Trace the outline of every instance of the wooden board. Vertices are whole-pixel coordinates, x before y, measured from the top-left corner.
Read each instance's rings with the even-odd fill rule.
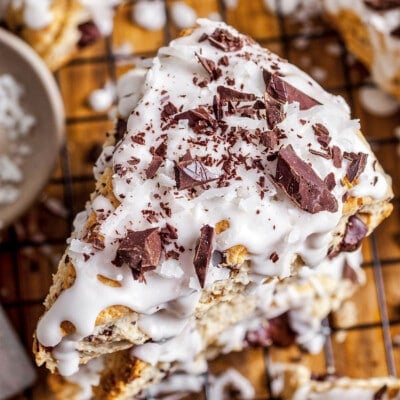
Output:
[[[237,9],[225,10],[221,2],[216,0],[187,0],[188,4],[195,8],[199,16],[206,17],[218,11],[226,21],[313,75],[323,77],[321,84],[331,92],[342,95],[352,104],[354,116],[360,119],[364,133],[373,143],[374,150],[385,168],[393,177],[395,192],[397,197],[393,214],[364,245],[365,267],[368,281],[353,301],[357,315],[350,326],[341,326],[340,319],[332,318],[331,352],[314,355],[305,354],[295,347],[288,349],[252,349],[242,353],[228,355],[210,363],[210,372],[217,373],[233,365],[254,383],[258,399],[268,399],[266,366],[269,362],[279,360],[303,362],[317,372],[323,372],[334,363],[338,373],[358,377],[389,374],[396,366],[400,371],[400,347],[392,346],[392,339],[400,333],[400,292],[398,288],[400,269],[400,243],[399,210],[400,174],[398,144],[394,139],[393,130],[400,122],[399,116],[384,118],[374,116],[363,110],[358,99],[358,93],[368,74],[361,65],[345,54],[338,36],[321,20],[305,27],[290,19],[279,19],[266,12],[262,0],[240,0]],[[151,55],[162,45],[178,34],[178,30],[171,21],[164,31],[149,32],[133,24],[130,19],[131,5],[124,5],[118,10],[114,33],[108,41],[104,40],[80,53],[75,59],[56,74],[64,99],[67,117],[67,132],[66,143],[52,179],[39,200],[23,218],[2,234],[0,245],[0,300],[27,348],[31,349],[33,329],[42,310],[41,303],[48,290],[58,260],[64,249],[65,240],[69,235],[73,216],[82,209],[93,188],[92,168],[105,134],[113,126],[106,113],[98,113],[87,107],[87,98],[90,93],[129,69],[139,55]],[[41,378],[33,390],[21,395],[18,399],[45,399],[44,371],[41,370]],[[126,42],[130,43],[132,51],[131,63],[116,61],[113,52]],[[383,330],[382,321],[386,322],[386,313],[391,323]],[[171,6],[173,0],[167,0],[167,7]],[[201,394],[190,398],[206,398]]]

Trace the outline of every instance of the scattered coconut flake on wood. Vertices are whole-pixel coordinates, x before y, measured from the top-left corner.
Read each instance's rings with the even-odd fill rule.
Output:
[[[24,178],[22,168],[25,159],[31,152],[29,145],[24,142],[29,136],[36,121],[34,116],[27,113],[24,109],[21,103],[24,93],[24,88],[9,74],[0,75],[0,207],[14,202],[18,198],[20,190],[20,185]]]
[[[151,1],[145,0],[138,0],[134,5],[132,9],[132,19],[136,24],[145,29],[152,31],[156,31],[161,29],[165,26],[166,22],[166,18],[165,5],[163,0],[155,0]]]
[[[111,82],[107,82],[103,88],[96,89],[89,95],[88,100],[89,105],[93,110],[98,112],[105,111],[109,109],[113,103],[116,97],[116,90],[115,85]]]
[[[362,108],[369,113],[376,116],[384,117],[392,115],[396,113],[399,109],[399,103],[396,99],[380,89],[375,87],[362,87],[359,91],[359,99],[361,103]]]
[[[171,17],[174,23],[179,29],[183,29],[192,27],[196,24],[197,14],[195,10],[191,7],[182,1],[177,1],[172,4],[171,9]]]

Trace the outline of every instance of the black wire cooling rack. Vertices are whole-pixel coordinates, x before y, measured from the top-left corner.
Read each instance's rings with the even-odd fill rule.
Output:
[[[307,358],[306,363],[320,372],[336,372],[343,374],[356,371],[359,377],[389,374],[395,376],[400,364],[399,340],[400,336],[400,290],[395,290],[399,285],[400,262],[399,179],[399,143],[393,134],[394,127],[400,124],[399,116],[387,118],[375,117],[363,111],[358,100],[358,91],[371,83],[366,79],[366,70],[348,54],[339,36],[326,24],[318,19],[311,25],[304,26],[278,13],[276,20],[276,32],[267,36],[255,35],[257,41],[306,70],[322,64],[327,68],[327,78],[322,84],[328,91],[344,96],[351,106],[355,117],[360,118],[364,133],[387,172],[393,176],[395,194],[393,215],[367,239],[364,252],[365,260],[363,266],[369,281],[356,302],[359,318],[357,323],[345,326],[336,325],[329,318],[325,322],[326,343],[323,354],[315,358]],[[0,244],[0,300],[27,349],[31,348],[33,329],[42,309],[41,304],[51,282],[51,274],[55,271],[57,259],[62,252],[76,213],[81,209],[93,187],[93,179],[90,169],[103,139],[103,133],[112,126],[108,115],[94,112],[80,113],[69,112],[67,106],[67,140],[60,152],[59,163],[55,173],[39,202],[19,221],[3,232]],[[109,80],[115,81],[120,73],[121,65],[139,57],[153,56],[155,50],[122,55],[115,54],[113,38],[107,38],[95,52],[81,54],[55,74],[63,95],[69,90],[80,91],[80,79],[84,79],[85,74],[99,74],[99,70],[105,72]],[[257,399],[271,399],[268,365],[277,359],[292,360],[299,357],[298,353],[294,356],[281,356],[281,350],[265,349],[257,351],[262,360],[253,368],[262,369],[259,386],[262,393],[257,393]],[[232,11],[227,9],[222,0],[214,0],[215,9],[225,22],[232,23]],[[247,376],[252,367],[241,363],[245,358],[236,359],[234,355],[222,364],[226,366],[233,362]],[[168,22],[163,32],[163,43],[168,43],[176,31],[168,15]],[[16,399],[42,399],[35,388],[27,390]],[[248,6],[254,9],[254,4],[263,0],[240,0],[241,7]],[[335,57],[330,58],[321,50],[329,46],[335,49]],[[211,0],[186,0],[195,8]],[[207,399],[208,387],[206,383],[203,394],[188,398]],[[338,334],[349,336],[344,344],[337,340]],[[217,367],[210,363],[210,371],[214,373]],[[277,10],[281,9],[280,0],[276,0]],[[87,150],[81,157],[81,148],[86,146]],[[167,15],[171,0],[166,0]],[[80,69],[94,69],[83,74]],[[86,168],[80,168],[81,163],[86,163]],[[311,61],[307,57],[314,55]],[[345,345],[349,339],[351,344]]]

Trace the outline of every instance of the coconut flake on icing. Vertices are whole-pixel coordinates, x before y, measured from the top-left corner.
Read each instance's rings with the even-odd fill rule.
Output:
[[[112,191],[120,203],[115,209],[104,197],[87,204],[86,212],[79,215],[75,222],[76,232],[71,240],[67,254],[76,271],[76,280],[70,288],[63,291],[38,324],[38,341],[45,346],[57,346],[63,340],[59,326],[62,321],[68,320],[76,327],[75,342],[93,333],[98,314],[109,306],[120,305],[147,316],[142,317],[143,327],[153,339],[161,337],[161,316],[168,315],[169,332],[178,333],[195,312],[201,290],[198,275],[193,262],[202,228],[207,225],[212,229],[219,221],[228,220],[229,228],[215,236],[212,251],[221,254],[236,245],[244,246],[252,280],[255,285],[268,276],[283,277],[290,275],[292,262],[299,256],[311,269],[320,264],[327,255],[334,231],[342,217],[342,199],[347,190],[341,183],[347,172],[349,161],[344,159],[340,167],[334,168],[331,160],[309,151],[321,149],[314,128],[320,123],[329,130],[330,145],[349,153],[369,153],[368,145],[357,135],[359,122],[350,120],[348,108],[343,99],[326,93],[319,85],[299,69],[259,46],[223,23],[200,19],[198,28],[189,35],[175,40],[167,47],[161,49],[150,67],[129,74],[116,88],[122,98],[120,109],[124,116],[128,116],[126,133],[116,146],[106,146],[95,168],[96,178],[108,168],[112,170]],[[303,110],[297,101],[283,106],[284,119],[276,125],[280,130],[280,146],[292,146],[299,158],[312,165],[316,175],[322,180],[332,172],[335,185],[331,192],[337,203],[337,210],[310,213],[301,208],[276,186],[270,176],[275,174],[277,159],[266,160],[265,147],[259,140],[233,139],[234,135],[251,131],[263,132],[268,130],[266,119],[253,117],[250,110],[223,116],[226,132],[232,130],[228,140],[220,129],[214,127],[211,135],[194,131],[187,118],[178,118],[173,124],[164,116],[202,107],[212,107],[220,86],[248,95],[255,101],[265,102],[265,70],[275,74],[278,69],[281,79],[312,98],[315,106]],[[121,240],[126,237],[128,231],[145,231],[151,228],[166,229],[167,225],[174,228],[174,237],[164,243],[158,268],[145,273],[145,281],[132,279],[132,269],[125,264],[119,267],[114,263]],[[180,159],[190,150],[190,156],[207,164],[207,174],[213,179],[190,189],[178,190],[175,172]],[[365,167],[353,188],[374,199],[384,199],[388,190],[384,174],[374,170],[374,157],[368,154]],[[201,37],[213,34],[217,28],[228,30],[244,46],[228,53]],[[98,232],[104,239],[104,249],[96,247],[85,239],[84,216],[97,213]],[[58,360],[60,371],[73,371],[76,349],[71,345],[59,347]],[[206,264],[209,274],[204,282],[207,289],[230,276],[230,269]],[[155,152],[165,143],[162,160],[152,178],[146,177]],[[205,59],[219,68],[212,80],[205,67]],[[119,282],[120,287],[108,286],[99,281],[98,275]],[[228,175],[220,162],[231,158],[233,166]],[[374,181],[381,182],[378,191]],[[207,84],[195,84],[206,80]]]

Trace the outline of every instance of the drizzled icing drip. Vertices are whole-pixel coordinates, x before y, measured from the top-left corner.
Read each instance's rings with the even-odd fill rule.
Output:
[[[98,313],[110,306],[121,305],[142,314],[141,325],[151,338],[162,339],[154,326],[165,320],[173,337],[186,327],[196,308],[203,283],[208,290],[216,280],[226,279],[230,269],[221,266],[227,260],[236,260],[238,256],[228,252],[235,248],[249,264],[255,283],[267,276],[285,277],[291,273],[292,262],[300,258],[311,267],[317,266],[327,255],[333,232],[341,220],[343,195],[352,196],[356,191],[377,200],[385,198],[388,188],[385,174],[374,170],[374,159],[364,141],[357,136],[358,122],[350,120],[348,108],[342,98],[329,95],[305,74],[223,23],[199,20],[199,27],[188,36],[180,38],[160,50],[150,69],[128,74],[119,90],[123,96],[119,107],[127,117],[127,132],[115,147],[107,146],[96,165],[95,175],[98,179],[104,171],[112,171],[112,191],[119,204],[99,194],[75,220],[75,233],[66,252],[76,272],[76,280],[71,288],[64,290],[39,323],[37,337],[44,346],[58,346],[53,354],[58,361],[60,372],[72,373],[74,369],[69,360],[77,360],[74,346],[64,346],[59,326],[62,321],[69,321],[76,327],[75,342],[92,333]],[[277,167],[276,151],[285,146],[292,146],[299,158],[312,166],[318,185],[330,174],[329,187],[338,206],[313,213],[299,207],[273,180]],[[162,254],[156,269],[143,271],[143,279],[133,279],[131,269],[126,263],[114,264],[119,247],[129,231],[142,232],[156,227],[162,241]],[[369,154],[357,172],[359,176],[352,189],[343,185],[352,154]],[[176,182],[176,169],[187,166],[190,179],[182,189]],[[94,215],[96,220],[95,238],[86,236],[85,221]],[[273,89],[266,100],[265,70],[273,75]],[[211,231],[223,220],[225,229],[201,238],[205,225]],[[278,133],[266,147],[262,134],[272,128]],[[132,249],[124,247],[124,252],[145,258],[143,249],[133,249],[139,243],[132,243]],[[269,111],[265,104],[271,105],[280,118],[266,118]],[[339,149],[340,163],[333,164],[333,148]],[[208,255],[196,255],[196,249],[207,249]],[[111,286],[103,283],[99,278],[118,282]],[[194,265],[195,258],[202,261],[200,269]],[[142,260],[135,258],[135,269],[140,267]]]

